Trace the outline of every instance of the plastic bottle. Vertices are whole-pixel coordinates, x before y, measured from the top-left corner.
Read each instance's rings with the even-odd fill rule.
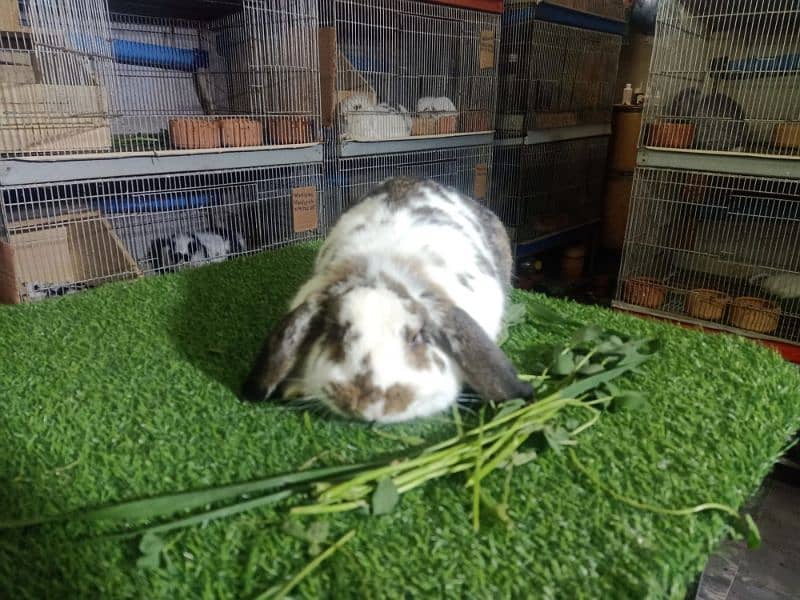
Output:
[[[623,95],[622,104],[625,105],[632,105],[632,93],[633,95],[632,85],[629,83],[627,83],[623,91]]]

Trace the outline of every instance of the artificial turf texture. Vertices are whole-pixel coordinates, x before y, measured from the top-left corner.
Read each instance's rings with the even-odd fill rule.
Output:
[[[96,290],[43,303],[0,308],[0,520],[41,515],[158,493],[244,480],[294,470],[316,455],[319,465],[361,460],[404,445],[363,424],[348,423],[267,404],[240,403],[232,391],[243,378],[269,324],[281,315],[290,296],[308,274],[316,247],[300,247],[161,277],[104,286]],[[377,518],[355,513],[331,517],[331,542],[354,526],[358,535],[300,584],[293,595],[311,598],[488,598],[681,598],[723,536],[730,534],[729,519],[714,512],[688,517],[664,517],[626,507],[601,492],[572,467],[566,455],[545,451],[534,461],[514,470],[511,486],[513,529],[486,521],[478,535],[471,530],[470,495],[459,476],[407,493],[394,513]],[[544,302],[564,315],[641,335],[655,335],[664,343],[658,357],[624,383],[646,393],[650,402],[640,411],[607,414],[579,439],[578,456],[618,491],[665,506],[682,507],[713,500],[740,507],[757,489],[790,435],[800,427],[800,377],[797,370],[766,349],[730,336],[712,336],[579,305],[516,293],[517,301]],[[285,508],[280,506],[165,535],[167,548],[160,570],[137,569],[137,542],[85,539],[90,526],[74,523],[0,532],[0,598],[250,598],[292,576],[309,561],[307,544],[283,532]],[[566,326],[538,326],[534,321],[514,327],[506,347],[523,371],[541,357],[546,345],[563,340],[572,332]],[[381,431],[436,439],[453,432],[453,423],[447,417]],[[505,476],[498,472],[484,482],[499,498]]]

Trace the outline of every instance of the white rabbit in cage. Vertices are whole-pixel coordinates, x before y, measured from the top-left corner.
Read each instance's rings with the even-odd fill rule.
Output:
[[[403,137],[411,136],[411,118],[406,108],[402,104],[396,109],[386,103],[376,104],[367,96],[363,94],[355,94],[339,103],[339,112],[343,119],[345,135],[352,139],[364,139],[368,140]]]
[[[419,113],[430,112],[450,114],[457,114],[457,109],[454,103],[446,96],[442,96],[440,97],[422,97],[417,101],[416,110]]]
[[[785,300],[791,299],[800,298],[800,275],[795,273],[783,273],[770,275],[766,273],[762,273],[754,276],[750,280],[751,284],[759,283],[762,288],[771,294]]]

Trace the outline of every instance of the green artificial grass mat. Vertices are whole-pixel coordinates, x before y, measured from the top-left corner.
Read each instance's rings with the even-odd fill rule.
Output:
[[[270,324],[282,314],[291,295],[309,273],[317,246],[299,246],[172,275],[110,285],[45,303],[0,308],[0,520],[38,516],[166,492],[239,481],[295,470],[316,456],[318,466],[357,461],[403,446],[402,435],[436,440],[455,431],[450,415],[409,425],[377,428],[274,405],[241,403],[234,394]],[[396,512],[378,518],[355,513],[330,517],[331,541],[356,527],[356,536],[301,583],[292,595],[310,598],[681,598],[730,527],[727,516],[708,512],[688,517],[662,516],[630,508],[598,490],[571,465],[567,455],[545,450],[536,460],[514,470],[510,498],[514,528],[487,522],[476,535],[471,528],[471,495],[458,475],[404,495]],[[727,335],[706,335],[581,305],[515,292],[518,302],[542,302],[568,317],[662,340],[659,355],[622,383],[644,392],[650,402],[640,410],[606,414],[578,440],[577,456],[610,486],[634,498],[677,509],[713,500],[741,507],[758,488],[792,433],[800,429],[800,376],[797,369],[758,345]],[[158,570],[137,569],[137,540],[117,541],[84,535],[99,526],[73,522],[0,532],[0,598],[250,598],[289,579],[310,560],[308,544],[283,532],[286,510],[280,505],[165,535],[165,559]],[[505,348],[524,372],[543,357],[547,345],[564,340],[573,332],[566,325],[539,326],[532,320],[514,327]],[[483,482],[499,498],[505,477],[499,472]]]

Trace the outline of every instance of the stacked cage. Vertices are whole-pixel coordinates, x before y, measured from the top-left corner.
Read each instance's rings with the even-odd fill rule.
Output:
[[[333,216],[326,206],[323,187],[316,2],[312,0],[202,0],[194,3],[133,1],[24,0],[15,16],[18,32],[4,34],[5,55],[14,61],[0,64],[0,137],[3,171],[0,204],[0,290],[5,301],[31,300],[70,292],[110,281],[215,262],[321,236]]]
[[[503,177],[496,177],[491,206],[506,225],[513,240],[536,240],[595,222],[600,218],[601,205],[597,200],[602,196],[608,140],[605,136],[530,145],[499,146],[495,150],[495,169],[503,173]]]
[[[693,0],[665,0],[660,7],[628,226],[616,303],[621,307],[795,344],[800,343],[800,169],[796,159],[800,148],[800,95],[797,90],[800,67],[800,6],[787,0],[697,2]]]
[[[459,2],[332,0],[332,40],[327,61],[334,72],[332,93],[322,92],[330,101],[331,126],[329,132],[337,166],[334,184],[339,191],[338,202],[343,210],[354,203],[367,189],[391,175],[429,176],[484,201],[488,201],[492,168],[492,145],[497,93],[497,54],[500,32],[500,13],[457,6]]]
[[[405,152],[380,155],[346,158],[340,159],[337,184],[339,186],[343,211],[356,203],[379,182],[392,176],[404,176],[420,178],[430,178],[444,185],[450,186],[480,201],[487,201],[492,165],[492,147],[488,145],[460,148],[446,148],[415,152]]]
[[[545,237],[549,248],[561,236],[564,242],[591,230],[600,218],[603,181],[617,67],[624,28],[623,2],[610,0],[546,2],[507,0],[505,4],[500,59],[499,103],[496,120],[497,142],[495,153],[493,207],[505,222],[518,247],[518,256],[536,253]]]
[[[342,139],[363,141],[492,131],[496,99],[496,48],[499,41],[499,17],[495,14],[411,0],[335,0],[337,51],[337,127]]]
[[[517,137],[526,135],[528,131],[584,125],[606,124],[610,122],[610,107],[613,102],[618,60],[622,42],[618,27],[612,24],[623,20],[622,2],[598,1],[591,7],[596,13],[573,12],[577,6],[587,3],[565,2],[540,3],[516,0],[507,1],[503,21],[503,30],[500,54],[500,85],[497,130],[500,137]]]
[[[281,0],[275,3],[256,0],[200,0],[194,3],[115,0],[22,0],[19,32],[4,42],[5,52],[13,54],[15,82],[5,83],[0,153],[10,155],[129,152],[236,148],[313,143],[319,139],[319,91],[316,8],[309,0]]]

